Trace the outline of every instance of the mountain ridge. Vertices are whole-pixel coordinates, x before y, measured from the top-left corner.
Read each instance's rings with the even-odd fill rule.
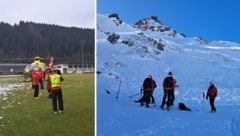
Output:
[[[113,18],[106,15],[98,14],[98,23],[97,38],[98,56],[97,54],[98,62],[98,71],[114,71],[115,75],[127,76],[121,73],[120,66],[125,66],[124,69],[129,69],[131,72],[133,69],[127,61],[135,64],[135,59],[139,61],[154,61],[155,63],[148,66],[156,67],[154,65],[156,64],[161,66],[161,73],[169,71],[182,71],[176,74],[182,75],[182,79],[196,77],[200,77],[200,79],[192,82],[193,86],[197,86],[199,82],[206,82],[215,81],[219,83],[227,81],[230,76],[228,70],[234,73],[234,79],[237,79],[237,72],[240,66],[238,64],[240,59],[238,53],[240,49],[240,45],[238,43],[226,41],[219,41],[205,42],[201,39],[197,37],[185,37],[179,36],[175,37],[167,35],[158,31],[144,31],[137,29],[123,21],[121,24],[116,25],[112,19]],[[218,72],[224,75],[227,79],[219,77],[218,80],[213,77],[218,76]],[[102,52],[107,54],[113,58],[107,60]],[[146,73],[143,75],[148,75],[148,72],[141,68],[141,73]],[[190,73],[187,71],[193,72],[192,75],[183,75],[180,73]],[[220,69],[217,71],[209,71],[208,68],[213,69]],[[117,58],[122,58],[123,57],[127,60],[126,62]],[[106,51],[110,50],[110,54]],[[195,65],[199,67],[191,67]],[[213,74],[209,76],[209,72]],[[111,42],[112,39],[115,42]],[[104,52],[102,48],[106,50]],[[116,67],[119,70],[115,70]],[[152,71],[156,74],[156,71]]]
[[[153,16],[141,19],[134,24],[135,25],[130,25],[126,23],[121,19],[117,13],[112,13],[114,14],[104,14],[106,15],[101,14],[101,16],[103,16],[107,17],[115,23],[118,28],[121,29],[121,26],[128,26],[130,30],[133,29],[138,29],[135,31],[139,30],[138,34],[140,35],[144,35],[145,33],[142,32],[146,32],[148,31],[153,32],[158,32],[162,35],[170,36],[174,37],[191,38],[196,40],[196,42],[197,42],[204,45],[205,44],[214,44],[217,42],[215,41],[208,41],[204,39],[199,36],[192,37],[188,37],[183,33],[179,33],[175,30],[172,28],[165,25],[159,20],[157,16]],[[220,44],[223,43],[239,45],[240,47],[240,44],[235,42],[229,41],[218,41],[220,42],[216,44]],[[162,40],[160,39],[154,42],[158,42]],[[117,29],[118,32],[122,32],[121,31]],[[99,28],[99,25],[97,25],[100,30],[102,28]],[[110,33],[110,30],[109,32],[106,33]],[[98,15],[100,15],[99,13]]]

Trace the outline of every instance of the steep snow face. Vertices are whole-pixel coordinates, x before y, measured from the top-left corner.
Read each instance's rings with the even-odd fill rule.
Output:
[[[97,37],[97,111],[97,135],[104,136],[112,135],[123,136],[141,135],[144,136],[175,135],[192,135],[201,136],[203,135],[236,136],[240,134],[240,119],[237,113],[240,113],[240,84],[238,84],[240,68],[240,44],[226,41],[200,42],[198,38],[188,38],[179,36],[173,37],[160,32],[140,30],[125,23],[116,25],[109,16],[98,14],[97,19],[98,26]],[[176,99],[175,104],[169,112],[160,110],[159,106],[162,98],[162,82],[168,71],[172,71],[176,79],[179,86],[176,90]],[[133,102],[134,99],[139,99],[140,95],[140,88],[144,79],[149,73],[153,76],[158,86],[155,90],[154,94],[157,106],[147,109],[145,107],[139,108],[139,105]],[[208,112],[210,108],[208,101],[205,100],[202,95],[208,88],[209,82],[214,82],[219,91],[216,100],[217,114],[213,115]],[[182,112],[177,109],[178,102],[183,102],[193,110],[192,112]],[[111,33],[119,35],[119,37],[114,44],[110,43],[107,39]],[[126,40],[130,41],[134,44],[129,45],[124,43]],[[129,98],[132,94],[135,98]],[[118,94],[118,99],[115,98]]]

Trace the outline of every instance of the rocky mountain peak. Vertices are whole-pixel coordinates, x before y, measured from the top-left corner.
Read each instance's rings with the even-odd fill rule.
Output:
[[[118,14],[114,13],[113,13],[108,16],[108,17],[113,20],[113,21],[117,26],[122,24],[122,20],[119,18]]]
[[[142,19],[135,23],[134,26],[134,27],[144,30],[160,31],[163,31],[170,30],[170,28],[165,26],[164,25],[160,20],[159,21],[157,16],[150,16],[152,17]]]
[[[158,32],[165,33],[166,35],[175,37],[177,34],[177,32],[173,29],[165,25],[159,20],[157,16],[150,16],[152,17],[142,19],[135,23],[133,27],[134,27],[143,31],[147,31]],[[183,37],[187,37],[183,34],[179,34]]]

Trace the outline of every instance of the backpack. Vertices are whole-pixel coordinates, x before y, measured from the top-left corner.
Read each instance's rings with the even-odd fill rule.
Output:
[[[148,78],[146,78],[143,84],[143,88],[145,89],[149,89],[152,88],[152,79]]]
[[[165,79],[165,83],[166,87],[173,87],[174,81],[173,82],[173,77],[168,77]]]
[[[178,108],[181,110],[187,111],[191,111],[191,109],[187,107],[184,103],[179,103]]]
[[[209,92],[209,96],[212,97],[216,97],[217,95],[217,89],[213,86],[211,86]]]

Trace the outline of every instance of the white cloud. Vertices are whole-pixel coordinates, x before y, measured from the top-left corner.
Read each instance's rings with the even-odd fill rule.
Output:
[[[0,0],[0,21],[1,21],[12,24],[19,23],[20,20],[27,21],[32,21],[38,23],[43,23],[60,25],[65,26],[72,26],[90,28],[94,28],[95,26],[95,0]]]

